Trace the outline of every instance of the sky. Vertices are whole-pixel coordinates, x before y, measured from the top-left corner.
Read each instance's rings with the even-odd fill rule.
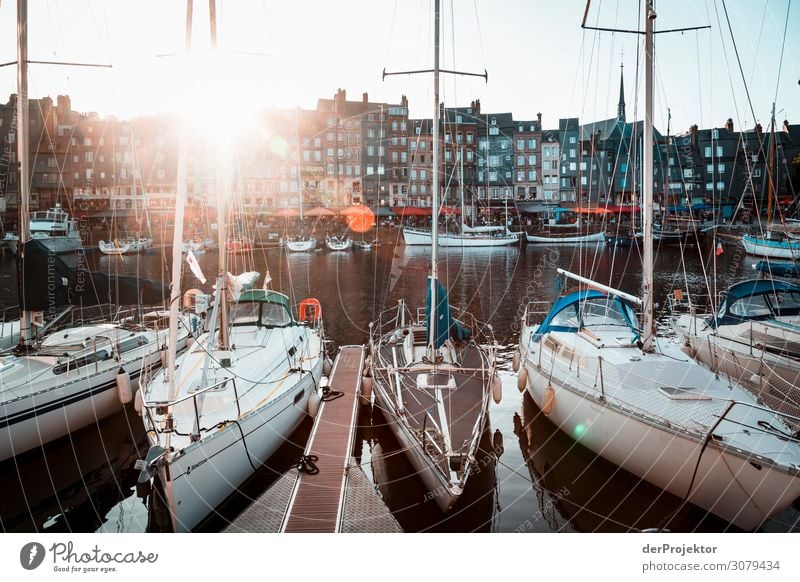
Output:
[[[112,64],[111,69],[30,65],[30,96],[70,94],[74,110],[126,117],[187,108],[207,123],[221,123],[224,116],[238,116],[244,123],[249,112],[263,107],[314,108],[318,98],[331,98],[339,87],[347,90],[349,100],[360,100],[364,91],[372,101],[399,102],[402,93],[409,97],[411,117],[431,117],[433,96],[431,75],[382,77],[382,72],[432,68],[433,0],[282,0],[218,0],[220,56],[210,57],[207,1],[195,0],[193,56],[166,56],[184,52],[185,4],[184,0],[29,0],[29,59]],[[448,76],[442,79],[442,98],[447,106],[464,106],[480,98],[482,112],[512,112],[516,119],[534,119],[541,111],[545,128],[556,128],[560,117],[578,117],[587,122],[616,116],[621,62],[624,66],[628,120],[642,117],[642,81],[637,89],[637,61],[641,61],[641,35],[581,30],[585,0],[442,0],[442,67],[474,72],[488,71],[488,80]],[[800,3],[787,0],[664,0],[656,3],[656,29],[710,25],[712,29],[656,36],[655,125],[665,134],[669,109],[672,134],[686,131],[691,124],[721,127],[730,116],[737,128],[769,123],[772,101],[776,102],[777,122],[800,123],[800,40],[794,23],[800,22]],[[592,1],[586,22],[593,26],[630,29],[639,28],[638,0]],[[16,1],[0,0],[0,62],[15,61]],[[0,100],[16,91],[15,66],[0,68]],[[725,12],[726,8],[744,74],[740,72]],[[787,9],[789,26],[784,37]]]

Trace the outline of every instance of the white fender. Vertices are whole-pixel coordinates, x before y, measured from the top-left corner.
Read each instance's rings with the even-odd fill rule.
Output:
[[[519,369],[518,375],[518,380],[517,385],[520,392],[524,391],[526,387],[528,375],[527,368],[524,366]]]
[[[134,403],[134,408],[138,415],[142,417],[143,403],[143,398],[141,389],[135,392]]]
[[[367,405],[371,402],[371,398],[373,389],[373,379],[368,376],[362,376],[361,382],[360,401],[361,405]]]
[[[518,348],[514,353],[512,363],[512,368],[514,372],[518,372],[520,367],[521,355],[520,349]]]
[[[330,357],[325,357],[325,358],[323,362],[323,373],[324,375],[329,377],[332,371],[332,369],[333,365],[331,360]]]
[[[117,374],[116,378],[118,397],[120,401],[123,405],[130,403],[133,398],[133,393],[131,387],[131,380],[129,374],[122,368],[120,368]]]
[[[165,349],[161,349],[160,352],[160,356],[161,366],[162,368],[166,368],[167,362],[167,350]]]
[[[371,377],[372,376],[371,372],[371,368],[372,360],[371,355],[368,355],[365,360],[364,365],[363,372],[363,376],[367,377]]]
[[[502,398],[502,381],[499,375],[495,374],[493,382],[493,388],[492,392],[494,401],[497,405],[501,402]]]
[[[307,403],[307,412],[309,416],[313,419],[318,414],[321,402],[321,397],[318,390],[314,389],[309,396]]]
[[[552,386],[549,382],[548,385],[544,393],[543,398],[541,410],[546,416],[550,414],[554,408],[555,402],[555,393]]]

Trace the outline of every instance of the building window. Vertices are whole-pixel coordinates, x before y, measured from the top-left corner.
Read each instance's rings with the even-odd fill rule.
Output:
[[[467,133],[466,136],[466,143],[468,144],[472,144],[474,140],[474,134],[470,133]]]
[[[536,147],[536,140],[535,138],[531,138],[529,139],[528,140],[528,149],[535,149]]]
[[[522,139],[518,139],[517,142],[517,149],[522,150],[526,149],[525,148],[525,141]]]
[[[518,182],[522,182],[525,181],[525,172],[523,171],[518,171],[517,174],[517,180]]]
[[[536,181],[537,179],[537,174],[536,170],[529,170],[528,173],[528,180],[532,182]]]
[[[710,146],[705,146],[704,149],[704,157],[709,158],[712,156],[712,147]]]
[[[574,162],[570,162],[569,167],[570,171],[576,171],[576,163]]]
[[[724,181],[718,181],[717,184],[717,190],[720,191],[724,190],[725,189],[725,185]]]
[[[520,166],[524,165],[525,163],[525,156],[523,155],[518,155],[517,158],[517,165]]]

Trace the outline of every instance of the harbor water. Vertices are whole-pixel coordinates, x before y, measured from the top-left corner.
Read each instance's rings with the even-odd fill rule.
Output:
[[[456,507],[445,517],[406,459],[377,407],[361,407],[356,457],[404,531],[607,532],[665,529],[672,531],[735,531],[734,527],[608,463],[560,432],[525,394],[520,394],[510,362],[519,337],[521,316],[528,301],[552,302],[559,292],[555,268],[566,268],[636,294],[641,284],[641,260],[638,247],[613,249],[603,244],[586,247],[580,245],[440,249],[440,277],[448,290],[451,303],[492,324],[499,345],[504,389],[501,403],[490,405],[490,425],[482,436],[480,465]],[[131,407],[95,426],[0,464],[4,493],[0,500],[0,525],[5,532],[129,532],[158,531],[160,521],[137,490],[135,461],[146,452],[147,444],[140,418]],[[396,245],[392,236],[384,236],[382,244],[368,251],[288,253],[281,249],[258,250],[251,256],[231,256],[230,272],[270,270],[272,288],[289,294],[295,304],[307,296],[320,299],[331,356],[340,345],[366,343],[369,321],[403,297],[412,309],[424,306],[430,248]],[[712,291],[721,291],[732,282],[754,277],[753,262],[740,247],[731,245],[719,257],[710,249],[666,247],[657,250],[655,274],[656,298],[662,320],[666,317],[666,296],[674,288],[706,295],[706,276],[716,284]],[[298,460],[311,427],[306,421],[264,468],[202,526],[204,531],[219,531]],[[172,252],[162,249],[139,255],[90,257],[92,268],[167,281]],[[12,255],[0,256],[0,299],[5,307],[17,306],[16,266]],[[763,527],[764,531],[800,531],[800,512],[792,508],[776,516]],[[186,266],[182,289],[197,288],[210,293],[213,276],[202,286]],[[216,273],[217,255],[209,253],[196,257],[207,277]]]

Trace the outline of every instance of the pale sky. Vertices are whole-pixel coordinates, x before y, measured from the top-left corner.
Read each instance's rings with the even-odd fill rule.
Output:
[[[113,70],[30,65],[30,96],[71,94],[74,109],[124,117],[175,109],[182,91],[198,106],[222,115],[227,104],[240,115],[257,107],[315,107],[317,98],[331,98],[338,87],[345,88],[351,101],[368,92],[371,100],[397,102],[403,92],[409,96],[412,117],[431,117],[431,76],[381,78],[381,72],[432,67],[432,0],[350,0],[320,1],[220,0],[219,48],[226,53],[221,69],[208,66],[197,57],[197,67],[187,68],[185,57],[156,57],[184,50],[185,0],[29,0],[29,59],[111,63]],[[545,128],[557,127],[559,117],[577,116],[587,122],[615,116],[619,88],[619,62],[624,61],[628,118],[633,118],[638,36],[581,30],[584,0],[443,0],[443,67],[478,72],[488,69],[490,81],[444,78],[442,95],[447,106],[463,106],[480,97],[483,112],[513,112],[516,119],[533,119],[541,111]],[[712,24],[711,30],[657,36],[655,123],[665,133],[667,107],[671,109],[673,133],[685,131],[692,122],[704,127],[721,126],[732,116],[737,128],[754,126],[721,0],[657,2],[657,29]],[[766,126],[774,99],[778,122],[800,123],[800,45],[796,25],[800,20],[800,1],[792,5],[781,72],[778,68],[788,0],[725,0],[756,116]],[[593,1],[588,23],[604,27],[637,28],[637,0]],[[0,0],[0,62],[15,60],[16,1]],[[207,1],[195,0],[195,49],[208,48]],[[0,69],[0,100],[16,91],[15,66]],[[183,77],[187,69],[197,73],[192,81]]]

